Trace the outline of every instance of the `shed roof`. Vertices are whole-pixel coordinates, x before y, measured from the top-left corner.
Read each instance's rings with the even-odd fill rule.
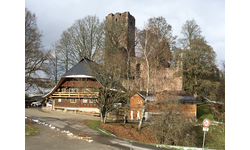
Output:
[[[148,95],[148,101],[156,101],[158,100],[156,96],[155,95],[160,93],[165,94],[173,95],[177,96],[178,99],[182,102],[200,102],[200,101],[185,91],[176,91],[168,90],[170,91],[156,92],[158,93],[153,92],[149,92]],[[138,91],[137,94],[145,100],[146,96],[146,91]]]
[[[199,100],[192,96],[177,96],[181,102],[201,102]]]
[[[157,101],[158,100],[156,96],[152,93],[148,93],[148,97],[147,101]],[[146,96],[146,91],[138,91],[137,94],[145,100]]]

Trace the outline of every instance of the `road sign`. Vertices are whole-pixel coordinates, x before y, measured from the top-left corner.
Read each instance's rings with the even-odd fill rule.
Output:
[[[210,124],[210,123],[209,119],[204,119],[203,121],[203,125],[204,127],[208,127]]]
[[[208,127],[210,124],[209,118],[208,120],[207,118],[203,120],[203,127],[204,125],[203,129],[204,133],[203,142],[203,146],[202,146],[204,150],[205,135],[205,132],[208,131],[209,128]]]
[[[203,131],[208,131],[210,129],[207,127],[203,127]]]

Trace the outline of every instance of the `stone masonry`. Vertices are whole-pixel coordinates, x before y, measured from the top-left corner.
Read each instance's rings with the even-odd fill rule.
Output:
[[[110,13],[106,18],[106,26],[109,26],[106,28],[105,49],[105,58],[109,60],[116,58],[112,56],[119,56],[119,59],[114,61],[118,63],[125,63],[121,66],[126,66],[125,64],[127,60],[128,52],[130,53],[129,72],[130,76],[130,80],[128,81],[124,78],[123,82],[123,86],[128,89],[128,82],[130,82],[130,89],[138,91],[146,91],[147,75],[146,60],[142,57],[135,57],[135,19],[128,11],[123,13],[116,13],[114,14]],[[177,71],[178,68],[172,69],[162,66],[155,67],[150,67],[150,75],[149,90],[152,91],[158,92],[166,90],[182,90],[182,77],[175,77],[174,75]],[[118,46],[112,49],[114,45]],[[110,52],[114,50],[116,52]]]

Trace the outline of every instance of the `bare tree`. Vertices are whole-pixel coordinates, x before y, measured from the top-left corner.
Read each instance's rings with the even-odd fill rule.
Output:
[[[52,43],[50,50],[51,54],[51,56],[49,60],[49,64],[48,71],[49,71],[48,78],[55,81],[54,85],[56,85],[60,76],[65,72],[62,72],[62,69],[60,69],[59,60],[60,56],[59,53],[58,42],[54,42],[56,43]]]
[[[98,89],[99,95],[98,99],[96,103],[99,108],[100,112],[100,116],[101,122],[105,123],[107,119],[107,114],[112,111],[118,109],[118,107],[114,107],[115,102],[116,103],[122,103],[124,107],[126,104],[127,106],[127,100],[128,94],[127,96],[126,90],[122,85],[120,81],[121,81],[120,74],[116,72],[120,70],[117,70],[117,69],[110,65],[106,64],[102,66],[94,62],[89,61],[91,62],[87,63],[89,64],[89,68],[99,83],[100,82],[102,85],[102,87]]]
[[[144,115],[146,102],[147,102],[148,95],[149,83],[149,73],[150,75],[149,70],[150,72],[149,67],[149,63],[148,56],[152,51],[153,49],[149,46],[148,45],[148,44],[150,40],[152,35],[151,34],[150,30],[145,30],[138,33],[137,32],[138,38],[139,40],[140,38],[139,42],[143,55],[145,58],[146,63],[147,67],[147,80],[146,95],[145,100],[143,104],[141,115],[141,117],[138,127],[139,131],[141,129],[142,119]]]
[[[169,51],[168,55],[169,53],[170,55],[169,47],[170,43],[174,45],[174,41],[176,38],[176,36],[172,36],[172,27],[168,24],[166,22],[164,18],[160,17],[158,18],[153,18],[149,19],[149,21],[144,30],[137,30],[138,32],[136,33],[139,46],[146,63],[147,70],[146,75],[147,73],[146,86],[146,95],[145,100],[143,104],[141,115],[141,118],[138,127],[140,130],[142,121],[145,111],[145,106],[147,101],[149,89],[150,71],[150,66],[155,66],[156,62],[160,62],[161,61],[160,56],[161,58],[160,54],[165,53],[167,52],[165,51]],[[163,65],[165,61],[162,61],[163,64],[160,65]]]
[[[160,93],[156,95],[158,100],[159,105],[163,107],[153,116],[151,118],[153,124],[151,126],[152,130],[154,131],[157,143],[162,144],[175,145],[184,146],[188,146],[192,145],[195,146],[195,133],[193,133],[192,125],[181,111],[181,108],[179,100],[177,96],[175,95],[169,95],[165,93]]]
[[[25,91],[29,90],[31,88],[29,87],[39,88],[42,84],[43,86],[43,80],[40,80],[40,77],[41,73],[48,73],[46,68],[47,68],[48,63],[47,61],[50,56],[50,55],[49,51],[44,50],[42,44],[41,40],[42,34],[39,30],[36,23],[36,15],[28,10],[29,9],[25,8]]]
[[[192,20],[187,20],[185,24],[183,24],[181,34],[183,34],[184,38],[182,38],[178,39],[179,44],[183,47],[181,48],[189,47],[189,49],[192,45],[192,40],[195,39],[204,39],[205,37],[201,35],[201,31],[202,32],[200,27],[193,18]]]
[[[64,72],[67,72],[71,66],[72,67],[76,62],[75,61],[70,59],[71,47],[70,35],[69,35],[68,31],[63,31],[63,33],[61,35],[61,39],[59,41],[59,46],[58,44],[59,52],[58,50],[60,57],[59,57],[60,59],[59,60],[60,68],[62,68]]]
[[[82,19],[79,19],[75,21],[73,25],[62,33],[58,45],[60,58],[59,61],[61,66],[59,67],[65,69],[65,73],[69,68],[73,66],[80,61],[84,57],[94,61],[98,63],[102,63],[103,61],[104,33],[104,23],[99,21],[99,18],[96,16],[87,16]]]

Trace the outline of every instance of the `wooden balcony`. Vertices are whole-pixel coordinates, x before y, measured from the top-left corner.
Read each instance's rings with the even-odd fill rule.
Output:
[[[51,97],[54,98],[58,97],[59,99],[59,97],[68,98],[97,98],[99,96],[99,92],[54,92]]]

